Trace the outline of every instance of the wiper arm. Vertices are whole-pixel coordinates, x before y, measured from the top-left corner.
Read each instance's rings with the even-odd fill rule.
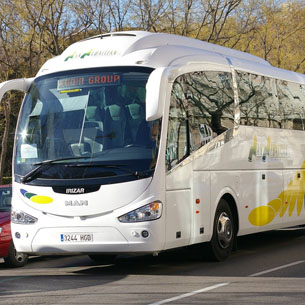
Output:
[[[91,157],[89,156],[76,156],[72,157],[60,158],[51,160],[47,160],[40,162],[35,163],[32,165],[38,166],[32,170],[20,179],[22,183],[26,183],[34,179],[37,174],[44,168],[56,163],[56,162],[63,161],[67,161],[77,159],[86,159]]]
[[[145,177],[144,173],[137,171],[133,171],[129,169],[124,168],[124,165],[116,165],[98,164],[70,164],[65,166],[70,167],[95,167],[110,168],[121,170],[126,172],[132,175],[138,177],[136,178],[141,178]]]

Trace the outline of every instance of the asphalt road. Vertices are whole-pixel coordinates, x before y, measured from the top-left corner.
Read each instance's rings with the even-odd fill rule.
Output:
[[[114,264],[106,265],[96,265],[88,256],[60,257],[33,257],[24,268],[14,269],[7,269],[0,259],[0,305],[15,304],[133,304],[235,304],[305,304],[305,229],[288,229],[252,235],[238,238],[238,251],[234,252],[228,260],[220,263],[211,262],[201,258],[200,247],[182,249],[164,253],[157,257],[148,256],[130,257],[119,257]]]

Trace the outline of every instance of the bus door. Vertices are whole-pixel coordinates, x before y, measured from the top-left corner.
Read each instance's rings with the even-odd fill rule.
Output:
[[[169,120],[169,125],[167,139],[166,161],[167,165],[166,186],[166,215],[167,219],[166,224],[166,248],[170,248],[182,246],[189,244],[191,233],[191,204],[192,194],[191,190],[192,182],[192,164],[190,158],[186,158],[189,154],[188,143],[188,130],[185,109],[180,108],[178,104],[171,105]]]

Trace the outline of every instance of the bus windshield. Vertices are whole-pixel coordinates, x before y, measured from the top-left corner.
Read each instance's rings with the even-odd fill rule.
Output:
[[[158,151],[160,128],[160,120],[147,122],[145,118],[145,86],[152,69],[148,68],[127,67],[113,68],[108,68],[77,70],[52,74],[37,78],[25,98],[22,108],[18,124],[16,137],[14,166],[15,180],[40,185],[54,185],[75,180],[82,181],[96,179],[96,184],[112,183],[131,180],[151,176],[155,166]]]

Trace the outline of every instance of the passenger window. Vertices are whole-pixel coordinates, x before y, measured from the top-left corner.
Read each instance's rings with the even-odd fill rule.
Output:
[[[256,75],[243,72],[237,72],[237,80],[239,99],[239,106],[241,118],[240,119],[240,124],[250,126],[280,128],[280,120],[278,102],[275,92],[275,87],[274,80],[264,76]]]
[[[185,75],[185,86],[187,91],[188,109],[188,116],[190,132],[190,139],[191,151],[194,151],[206,144],[214,137],[226,131],[234,126],[234,97],[231,73],[225,72],[205,71],[207,72],[196,72]]]
[[[183,91],[183,86],[179,83],[174,83],[172,92],[170,108],[169,113],[169,121],[167,143],[166,160],[168,168],[169,169],[175,165],[183,159],[188,155],[187,124],[186,108],[187,108],[186,100],[185,95]]]
[[[229,72],[202,71],[184,74],[178,77],[173,84],[169,116],[169,122],[167,144],[167,159],[168,169],[183,159],[191,152],[195,151],[212,140],[216,136],[226,131],[234,126],[234,97],[232,81],[232,76]]]
[[[305,130],[305,108],[304,110],[305,102],[305,86],[300,84],[285,81],[277,80],[277,87],[278,95],[280,106],[280,110],[282,122],[282,128],[288,129],[301,130]]]

